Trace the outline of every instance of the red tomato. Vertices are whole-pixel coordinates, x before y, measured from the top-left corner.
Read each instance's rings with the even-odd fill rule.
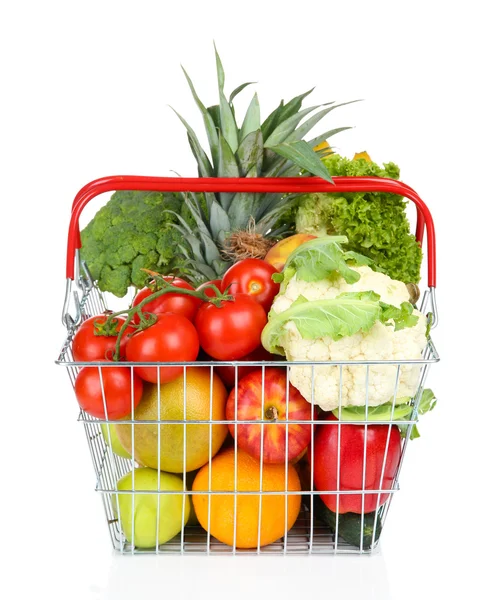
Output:
[[[155,324],[135,334],[129,341],[127,345],[127,359],[132,362],[186,362],[196,360],[199,352],[199,340],[197,332],[193,324],[184,316],[172,313],[158,314],[158,319]],[[183,366],[175,367],[159,367],[159,383],[166,383],[180,376],[183,372]],[[154,383],[158,383],[158,368],[153,366],[137,366],[133,368],[140,377],[146,381]]]
[[[271,354],[261,345],[253,351],[237,360],[244,361],[277,361],[283,358],[280,356]],[[215,369],[227,388],[232,388],[235,384],[235,367],[233,366],[226,365],[217,367]],[[243,377],[251,372],[259,369],[259,365],[237,366],[238,372],[237,381],[240,381]]]
[[[81,368],[75,382],[75,392],[77,400],[81,408],[90,415],[99,419],[120,419],[130,414],[132,410],[132,402],[135,408],[141,400],[143,386],[142,380],[134,373],[133,378],[130,367],[118,366],[102,366],[100,375],[100,368],[90,366]]]
[[[195,320],[195,324],[199,335],[200,345],[207,354],[216,360],[236,360],[255,350],[260,345],[261,333],[268,319],[262,306],[246,294],[239,294],[231,301],[222,301],[218,307],[210,303],[205,303],[200,307]]]
[[[181,315],[193,321],[198,309],[202,302],[200,299],[178,293],[166,293],[156,299],[146,303],[143,307],[143,311],[158,314],[169,312]],[[163,279],[178,288],[190,290],[195,290],[189,283],[177,277],[171,276],[166,276]],[[136,296],[133,302],[133,306],[135,306],[144,300],[153,293],[149,288],[143,288]],[[133,320],[138,324],[140,320],[139,317],[136,313]]]
[[[72,346],[72,353],[75,361],[101,361],[106,359],[111,360],[114,352],[117,339],[117,335],[113,336],[96,335],[94,332],[94,323],[102,323],[107,320],[107,315],[99,315],[90,318],[83,322],[77,331],[73,339]],[[120,358],[125,358],[125,347],[130,335],[136,330],[130,324],[122,338],[120,348]],[[118,333],[126,319],[122,317],[113,317],[118,322],[117,331]]]
[[[280,284],[276,283],[272,280],[272,275],[278,271],[271,265],[260,259],[253,258],[249,258],[240,261],[230,267],[223,277],[222,281],[223,289],[235,296],[240,293],[247,294],[263,306],[267,313],[270,309],[274,298],[279,290]]]
[[[206,286],[210,285],[214,285],[218,288],[221,293],[222,289],[222,282],[219,278],[214,280],[208,281],[204,283],[197,287],[197,291],[202,291]],[[215,290],[209,289],[205,290],[205,294],[209,297],[215,297],[216,295],[214,291]]]

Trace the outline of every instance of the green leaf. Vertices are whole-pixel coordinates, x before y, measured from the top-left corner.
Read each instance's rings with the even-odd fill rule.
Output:
[[[243,84],[242,84],[233,90],[234,91],[230,94],[229,103],[231,104],[236,96],[244,89],[248,86],[253,84],[257,82],[248,82]]]
[[[294,142],[284,142],[270,148],[276,153],[290,160],[298,166],[312,174],[332,183],[331,177],[328,171],[318,156],[307,142],[303,141],[296,141]]]
[[[245,176],[248,171],[255,167],[255,172],[256,176],[259,176],[261,171],[263,158],[263,147],[262,134],[259,128],[245,136],[237,149],[237,154],[240,170],[240,176]]]
[[[290,117],[299,111],[301,107],[303,101],[307,96],[311,94],[314,89],[313,88],[308,91],[294,98],[287,103],[286,104],[281,111],[280,116],[280,122]]]
[[[202,148],[194,131],[183,117],[172,107],[170,107],[175,113],[187,129],[189,143],[197,162],[200,173],[203,177],[212,176],[213,170],[208,157]]]
[[[346,236],[325,236],[308,241],[296,248],[287,258],[284,269],[293,268],[297,273],[297,279],[310,282],[327,278],[337,273],[341,275],[347,283],[353,284],[360,279],[360,274],[356,271],[348,266],[345,254],[340,244],[348,242]]]
[[[249,105],[245,115],[244,120],[242,124],[239,136],[239,141],[242,142],[246,136],[255,131],[260,130],[260,108],[257,93],[255,93]],[[261,140],[262,138],[262,131],[261,133]]]
[[[242,228],[245,228],[245,224],[248,223],[250,216],[253,216],[254,206],[256,203],[256,194],[241,192],[234,195],[228,210],[228,216],[230,220],[232,231]]]
[[[207,134],[214,166],[217,164],[218,156],[218,135],[215,124],[211,115],[205,106],[201,101],[198,96],[191,80],[184,68],[182,67],[185,76],[194,99],[202,114]]]
[[[360,332],[368,332],[378,319],[381,311],[379,303],[370,301],[346,299],[331,299],[297,303],[293,303],[290,308],[278,314],[270,312],[269,320],[262,333],[262,344],[268,351],[278,354],[283,354],[283,339],[286,333],[285,326],[288,322],[294,323],[303,339],[317,339],[323,337],[329,337],[336,341],[346,336],[350,336]]]
[[[211,204],[210,211],[210,225],[213,239],[216,241],[218,238],[221,231],[229,232],[231,228],[230,221],[226,212],[222,207],[219,202],[215,201]]]
[[[317,106],[313,106],[299,112],[286,119],[279,124],[265,141],[264,145],[268,148],[275,146],[286,140],[289,135],[294,132],[298,124],[306,115],[318,108]]]
[[[277,125],[282,111],[284,107],[284,102],[282,99],[279,105],[275,110],[274,109],[261,125],[261,129],[264,139],[267,139]]]
[[[329,103],[331,106],[322,110],[302,124],[286,141],[300,140],[328,113],[339,107],[359,101],[360,100],[355,100],[338,104],[334,104],[334,102]],[[351,129],[351,127],[343,127],[335,129],[329,131],[319,143],[336,134],[347,129]],[[311,144],[312,147],[319,144]]]
[[[220,110],[219,105],[213,105],[207,108],[207,109],[213,120],[214,124],[217,129],[220,129],[221,125],[220,114]]]
[[[380,303],[383,309],[382,322],[385,323],[392,319],[394,322],[395,331],[414,326],[418,323],[418,316],[412,314],[414,309],[412,304],[408,302],[402,302],[399,308],[388,304]]]
[[[235,178],[240,177],[240,174],[236,158],[230,146],[223,136],[221,132],[219,132],[219,149],[218,172],[218,177],[233,177]],[[219,195],[221,205],[227,212],[235,194],[233,193],[222,192]]]
[[[223,91],[224,87],[225,76],[223,66],[215,45],[216,44],[213,44],[214,46],[216,62],[218,85],[220,91]]]

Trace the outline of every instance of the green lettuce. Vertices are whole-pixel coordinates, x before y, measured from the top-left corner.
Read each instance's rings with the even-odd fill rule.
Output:
[[[397,398],[394,404],[392,400],[386,403],[376,406],[368,407],[366,416],[366,406],[347,406],[333,410],[333,415],[341,421],[383,421],[388,421],[395,422],[399,427],[402,435],[405,436],[408,425],[399,425],[399,421],[405,421],[410,419],[413,412],[413,408],[410,397]],[[417,414],[422,415],[430,411],[435,407],[437,400],[432,390],[428,388],[423,390],[420,400]],[[414,425],[411,434],[410,439],[414,439],[420,437],[416,424]]]
[[[400,281],[418,283],[422,258],[422,251],[414,236],[410,231],[410,225],[406,213],[406,203],[400,195],[384,193],[355,192],[357,193],[326,193],[308,194],[300,197],[294,219],[297,232],[318,235],[345,235],[348,239],[348,248],[369,257],[389,276]],[[332,176],[373,176],[399,179],[399,168],[393,163],[385,163],[382,169],[377,164],[364,159],[352,160],[334,154],[321,159]]]

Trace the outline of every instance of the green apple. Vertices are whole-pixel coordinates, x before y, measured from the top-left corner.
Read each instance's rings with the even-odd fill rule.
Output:
[[[182,530],[182,524],[187,524],[190,513],[190,499],[188,495],[183,496],[183,483],[181,478],[175,475],[145,467],[134,469],[134,489],[132,485],[132,472],[127,473],[117,482],[117,490],[125,491],[135,489],[133,494],[113,494],[112,501],[116,517],[120,517],[123,531],[128,541],[139,548],[154,548],[157,544],[163,544],[170,540]],[[152,494],[139,492],[158,490],[178,492],[175,494]],[[159,497],[159,523],[158,520],[158,495]],[[132,533],[134,519],[134,540]]]
[[[116,433],[115,424],[109,424],[101,423],[102,434],[104,439],[108,447],[110,447],[109,437],[111,441],[111,449],[114,453],[123,458],[131,459],[131,456],[125,449],[122,445]],[[107,435],[109,430],[109,436]]]

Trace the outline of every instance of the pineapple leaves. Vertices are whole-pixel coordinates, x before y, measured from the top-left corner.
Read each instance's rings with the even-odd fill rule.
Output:
[[[221,130],[233,153],[237,152],[238,144],[238,131],[232,107],[225,97],[224,90],[224,79],[225,81],[224,70],[219,55],[215,47],[216,64],[217,72],[218,86],[220,102],[219,107]]]
[[[242,84],[233,90],[233,91],[230,95],[229,102],[231,105],[234,99],[242,90],[248,86],[253,84],[257,82],[248,82],[243,84]]]
[[[231,227],[229,218],[226,212],[219,203],[215,200],[210,207],[210,224],[212,236],[215,241],[220,241],[220,236],[221,232],[229,232]]]
[[[332,183],[331,176],[317,154],[307,142],[302,140],[291,142],[284,142],[271,148],[274,152],[291,161],[299,167]]]
[[[240,143],[242,143],[246,136],[255,131],[260,130],[260,108],[257,93],[255,93],[251,101],[247,110],[240,130],[239,139]]]
[[[196,93],[194,86],[190,78],[184,68],[182,67],[185,76],[194,99],[202,114],[207,134],[213,160],[213,164],[216,165],[218,156],[218,133],[215,124],[211,115]]]
[[[274,130],[265,142],[266,147],[270,148],[286,140],[287,137],[292,133],[303,118],[308,114],[318,108],[316,105],[303,110],[289,117],[280,123]]]
[[[243,139],[238,148],[237,153],[240,171],[240,176],[245,177],[252,168],[255,167],[255,171],[254,176],[259,176],[262,168],[263,156],[263,143],[261,130],[259,129],[250,133]]]
[[[236,158],[229,144],[220,131],[219,134],[219,149],[218,172],[218,177],[231,177],[238,178],[240,175],[239,169]],[[227,212],[234,194],[229,192],[221,192],[219,195],[221,205]]]
[[[187,130],[189,143],[197,162],[200,175],[204,177],[208,177],[213,175],[213,170],[208,157],[200,145],[199,141],[194,131],[183,117],[172,107],[169,107],[173,110]]]
[[[228,210],[228,215],[231,226],[230,230],[232,231],[245,228],[251,217],[255,215],[255,206],[259,203],[258,194],[239,192],[234,197]]]

